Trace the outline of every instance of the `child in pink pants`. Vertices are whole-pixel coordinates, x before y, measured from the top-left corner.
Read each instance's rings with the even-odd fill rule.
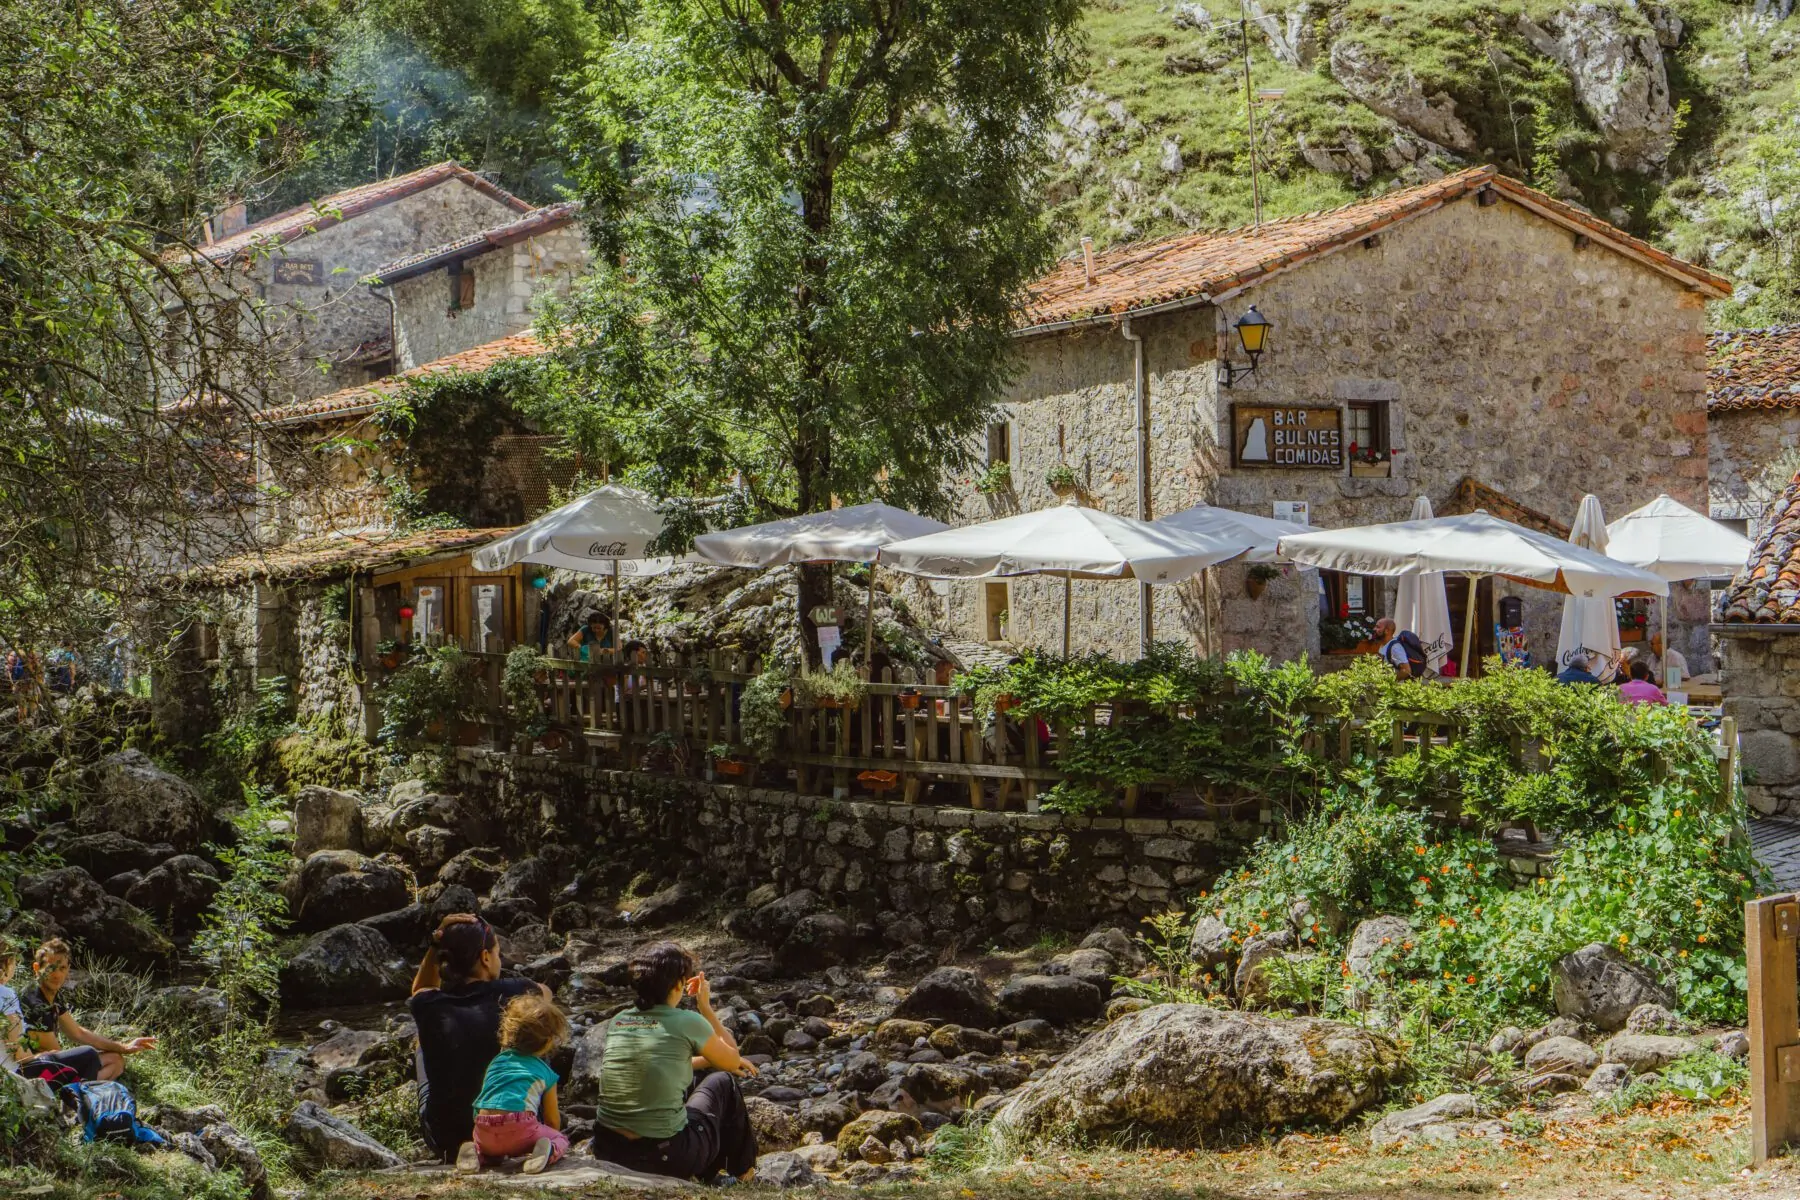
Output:
[[[484,1166],[511,1157],[524,1157],[523,1172],[538,1175],[566,1155],[570,1142],[561,1132],[557,1098],[558,1077],[545,1058],[570,1035],[567,1020],[550,999],[531,993],[515,998],[504,1011],[499,1030],[501,1049],[487,1069],[482,1090],[475,1103],[474,1140],[458,1149],[457,1170],[471,1175]]]

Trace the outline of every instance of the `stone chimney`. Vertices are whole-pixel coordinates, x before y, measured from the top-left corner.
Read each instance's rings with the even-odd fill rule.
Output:
[[[248,224],[246,203],[239,200],[214,214],[211,224],[214,240],[221,240],[245,229]]]

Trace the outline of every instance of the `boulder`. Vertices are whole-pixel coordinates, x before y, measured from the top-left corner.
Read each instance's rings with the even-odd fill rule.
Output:
[[[284,1139],[300,1149],[317,1167],[341,1170],[381,1170],[404,1167],[404,1161],[390,1149],[311,1100],[301,1102],[284,1128]]]
[[[143,871],[131,870],[112,875],[102,880],[102,886],[108,894],[124,899],[132,888],[143,878]]]
[[[587,1102],[598,1098],[607,1035],[605,1022],[599,1021],[575,1032],[572,1039],[573,1059],[565,1086],[560,1090],[567,1094],[562,1097],[566,1102]]]
[[[85,795],[76,809],[75,826],[81,833],[113,832],[142,843],[168,843],[178,852],[194,852],[214,834],[214,818],[196,789],[184,780],[158,766],[141,751],[134,749],[107,755],[85,774]]]
[[[1143,967],[1145,960],[1143,954],[1124,931],[1116,927],[1104,927],[1090,932],[1079,944],[1078,949],[1085,950],[1099,949],[1105,951],[1119,969]]]
[[[1012,978],[1000,991],[998,1001],[1001,1011],[1014,1020],[1036,1018],[1062,1025],[1098,1018],[1104,1013],[1104,999],[1099,988],[1087,981],[1071,975],[1063,976],[1034,975]]]
[[[1684,1038],[1654,1034],[1622,1033],[1609,1040],[1603,1047],[1604,1062],[1626,1065],[1635,1074],[1643,1074],[1661,1069],[1695,1052],[1696,1046]]]
[[[235,1171],[253,1200],[263,1200],[270,1195],[267,1167],[252,1141],[228,1121],[218,1120],[204,1125],[195,1134],[201,1145],[212,1157],[220,1169]]]
[[[1371,1128],[1369,1136],[1371,1146],[1376,1149],[1419,1139],[1426,1128],[1477,1116],[1479,1106],[1474,1095],[1463,1093],[1449,1093],[1414,1107],[1385,1115]]]
[[[755,1179],[758,1184],[779,1189],[810,1188],[824,1182],[814,1170],[807,1160],[792,1152],[784,1150],[773,1153],[764,1153],[758,1157],[755,1168]]]
[[[1622,1063],[1602,1063],[1594,1069],[1584,1085],[1584,1090],[1598,1098],[1615,1095],[1631,1084],[1632,1078],[1632,1070]]]
[[[1566,1074],[1584,1078],[1601,1062],[1601,1057],[1592,1047],[1574,1037],[1556,1036],[1544,1039],[1531,1046],[1524,1057],[1524,1066],[1528,1072]]]
[[[1629,1033],[1676,1035],[1687,1031],[1686,1023],[1667,1008],[1658,1004],[1643,1004],[1634,1009],[1626,1020],[1625,1031]]]
[[[406,836],[415,829],[428,825],[454,830],[462,827],[463,815],[461,803],[456,796],[425,791],[422,784],[415,788],[402,783],[389,792],[387,807],[368,811],[363,814],[363,849],[370,853],[402,850],[406,844]]]
[[[954,1115],[991,1090],[991,1083],[972,1068],[955,1063],[915,1063],[908,1068],[901,1081],[902,1088],[922,1109]]]
[[[1131,1014],[1095,1033],[1014,1096],[997,1114],[996,1123],[1008,1132],[1029,1139],[1064,1136],[1078,1139],[1145,1135],[1190,1145],[1226,1129],[1294,1124],[1335,1124],[1376,1102],[1405,1071],[1406,1063],[1392,1040],[1366,1029],[1317,1018],[1273,1019],[1256,1014],[1188,1004],[1168,1004]]]
[[[800,918],[777,949],[776,962],[785,970],[798,973],[816,972],[843,962],[853,954],[856,940],[851,925],[842,917],[832,912],[815,912]]]
[[[860,1114],[840,1129],[835,1140],[836,1147],[841,1157],[846,1160],[859,1159],[861,1146],[871,1138],[882,1144],[909,1137],[922,1138],[925,1131],[917,1118],[905,1113],[881,1110],[873,1110]]]
[[[312,854],[285,887],[295,929],[306,932],[354,922],[404,908],[412,899],[405,876],[397,869],[348,850],[326,850]]]
[[[217,871],[211,864],[195,855],[176,855],[148,871],[127,891],[125,898],[128,902],[162,920],[167,927],[179,932],[186,932],[196,928],[220,887]]]
[[[1458,113],[1456,101],[1444,91],[1429,91],[1407,65],[1390,61],[1379,50],[1353,37],[1342,37],[1333,43],[1328,57],[1331,77],[1366,107],[1428,141],[1461,155],[1473,155],[1479,151],[1478,137]]]
[[[1517,18],[1519,29],[1537,52],[1563,65],[1579,102],[1598,129],[1605,145],[1604,158],[1609,168],[1649,173],[1664,165],[1673,147],[1677,119],[1660,37],[1635,10],[1629,17],[1613,7],[1592,3],[1567,3],[1545,17],[1541,25],[1522,12]]]
[[[165,842],[148,845],[111,829],[66,840],[56,850],[65,865],[79,867],[98,880],[129,871],[145,872],[177,853],[173,846]]]
[[[410,831],[405,835],[403,854],[417,866],[422,875],[436,872],[464,847],[465,841],[460,834],[440,826],[424,825]]]
[[[471,848],[457,853],[439,869],[436,878],[437,882],[448,885],[462,887],[475,894],[487,893],[505,869],[499,853],[491,848]]]
[[[785,941],[801,918],[821,911],[825,906],[819,896],[810,889],[800,889],[749,912],[742,924],[741,935],[773,945],[778,945]]]
[[[361,925],[343,923],[310,939],[283,967],[280,975],[281,998],[285,1006],[305,1008],[360,1004],[403,998],[409,989],[411,974],[406,964],[381,934]]]
[[[648,929],[665,926],[693,915],[706,901],[706,893],[699,888],[684,881],[679,881],[671,886],[655,893],[640,903],[629,915],[632,927]]]
[[[1350,978],[1357,981],[1367,981],[1373,979],[1380,963],[1400,954],[1404,945],[1411,937],[1411,927],[1402,917],[1383,915],[1364,920],[1358,924],[1352,935],[1345,959],[1350,969]]]
[[[1097,946],[1077,949],[1061,957],[1055,965],[1058,969],[1044,971],[1049,975],[1066,974],[1074,978],[1091,984],[1099,990],[1103,999],[1111,998],[1114,977],[1121,971],[1120,963],[1107,951]]]
[[[151,1029],[166,1029],[179,1028],[222,1032],[230,1016],[230,1001],[223,991],[211,988],[188,985],[171,985],[151,992],[145,1002],[145,1024]]]
[[[1741,1030],[1729,1030],[1719,1035],[1715,1044],[1715,1051],[1724,1057],[1740,1060],[1747,1060],[1750,1050],[1750,1044],[1747,1034]]]
[[[1560,959],[1554,967],[1553,996],[1558,1012],[1609,1032],[1622,1028],[1632,1012],[1642,1004],[1657,1004],[1672,1009],[1676,997],[1646,969],[1626,958],[1611,946],[1593,942]]]
[[[66,867],[22,877],[18,887],[21,906],[48,915],[65,934],[81,943],[92,957],[116,958],[133,967],[150,966],[173,959],[176,950],[146,914],[128,902],[108,893],[80,868]]]
[[[1485,1046],[1486,1052],[1490,1055],[1510,1055],[1521,1058],[1526,1048],[1526,1032],[1516,1026],[1509,1025],[1503,1027],[1494,1034]]]
[[[940,967],[921,978],[895,1010],[895,1016],[917,1020],[935,1020],[982,1028],[991,1028],[997,1019],[997,1002],[991,991],[971,970],[955,967]]]
[[[361,852],[364,848],[362,811],[358,796],[320,786],[306,786],[299,791],[294,804],[294,837],[292,853],[303,860],[320,850],[348,850]]]
[[[529,901],[538,910],[547,911],[551,905],[551,900],[560,887],[554,867],[544,857],[534,855],[515,862],[504,871],[491,889],[490,898],[495,901],[522,899]]]
[[[1290,931],[1283,929],[1256,934],[1243,943],[1238,964],[1233,979],[1234,987],[1239,1003],[1247,1007],[1257,1006],[1266,998],[1269,988],[1269,972],[1266,963],[1281,957],[1295,947],[1295,939]]]
[[[1210,915],[1203,915],[1197,920],[1190,936],[1188,956],[1203,972],[1219,967],[1229,967],[1236,953],[1230,928],[1218,918]]]
[[[800,1143],[802,1131],[794,1112],[759,1095],[745,1098],[745,1105],[759,1147],[771,1150],[789,1150]]]

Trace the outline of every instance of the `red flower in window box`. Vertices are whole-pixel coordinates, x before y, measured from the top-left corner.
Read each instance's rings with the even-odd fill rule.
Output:
[[[1339,615],[1340,619],[1347,619],[1350,614],[1350,608],[1347,602],[1342,602],[1339,607]]]

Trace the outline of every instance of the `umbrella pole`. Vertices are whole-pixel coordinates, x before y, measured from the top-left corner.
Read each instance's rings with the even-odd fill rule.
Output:
[[[622,635],[621,614],[620,610],[619,563],[616,559],[612,561],[611,590],[612,605],[613,659],[615,666],[619,663],[621,655]]]
[[[1475,610],[1477,599],[1479,576],[1471,575],[1465,577],[1468,584],[1465,607],[1464,635],[1460,659],[1459,678],[1468,679],[1469,648],[1473,637]]]
[[[872,660],[873,626],[873,610],[875,586],[875,563],[869,563],[867,603],[865,618],[865,639],[864,678],[873,680]]]
[[[1660,639],[1664,650],[1658,657],[1658,666],[1661,677],[1655,681],[1657,687],[1662,688],[1668,687],[1668,673],[1667,660],[1669,648],[1667,629],[1667,615],[1669,603],[1672,598],[1674,583],[1669,583],[1670,592],[1658,598],[1660,629]]]
[[[1070,654],[1070,634],[1072,603],[1072,571],[1066,571],[1063,609],[1062,656],[1066,659]]]

